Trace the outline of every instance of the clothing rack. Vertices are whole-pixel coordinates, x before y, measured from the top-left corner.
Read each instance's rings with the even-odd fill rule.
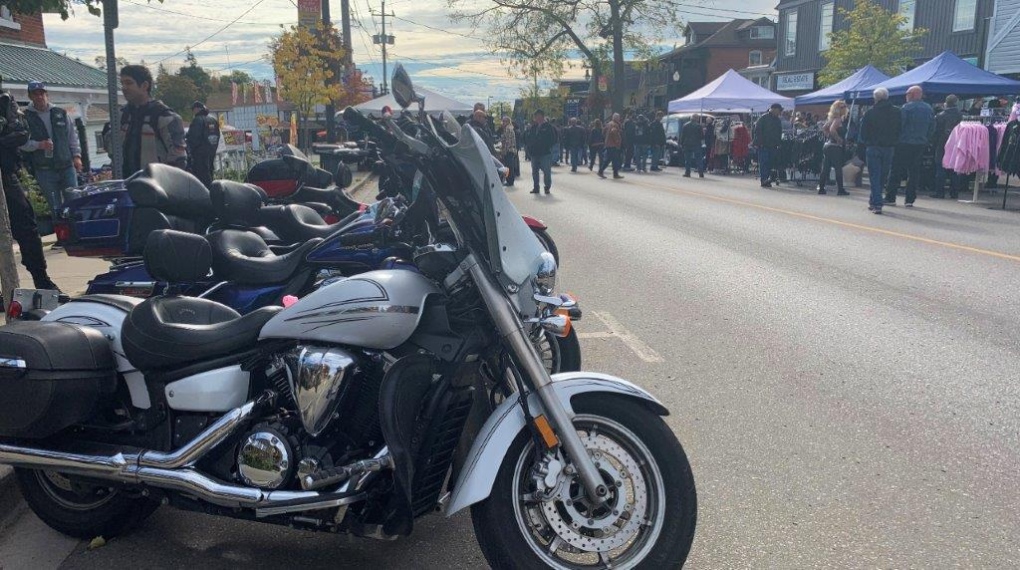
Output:
[[[979,123],[985,126],[989,126],[1007,122],[1008,116],[1004,113],[994,113],[987,116],[964,116],[961,122]],[[973,193],[971,203],[978,203],[979,194],[984,184],[982,177],[979,173],[975,173],[974,180],[972,184]],[[1006,206],[1006,196],[1008,189],[1009,176],[1007,176],[1003,193],[1003,210]],[[985,181],[990,172],[984,173]]]

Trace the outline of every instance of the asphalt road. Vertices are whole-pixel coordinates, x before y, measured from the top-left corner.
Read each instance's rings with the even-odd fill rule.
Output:
[[[546,220],[562,256],[561,288],[578,294],[587,313],[581,326],[585,368],[631,378],[660,397],[673,412],[668,419],[691,459],[699,494],[699,522],[690,568],[1003,568],[1020,566],[1020,385],[1020,231],[1020,214],[921,198],[916,208],[888,208],[882,217],[869,214],[863,188],[844,198],[788,186],[768,191],[743,178],[680,179],[676,172],[627,176],[623,181],[602,181],[586,171],[574,174],[556,168],[552,196],[531,196],[529,179],[510,192],[522,211]],[[425,518],[411,539],[388,543],[304,533],[162,509],[138,531],[94,551],[58,537],[25,512],[0,535],[0,566],[82,568],[139,567],[296,567],[475,568],[484,566],[467,516]]]

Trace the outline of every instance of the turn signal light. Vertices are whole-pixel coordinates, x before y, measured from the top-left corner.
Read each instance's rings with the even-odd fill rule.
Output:
[[[544,443],[548,449],[553,449],[559,444],[559,440],[548,421],[544,415],[540,415],[534,419],[534,424]]]
[[[54,223],[54,232],[56,236],[58,242],[65,242],[70,241],[71,237],[71,228],[69,224],[63,223]]]

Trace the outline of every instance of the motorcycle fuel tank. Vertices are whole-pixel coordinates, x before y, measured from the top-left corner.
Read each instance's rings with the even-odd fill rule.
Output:
[[[260,340],[274,338],[342,344],[380,350],[392,349],[407,341],[416,330],[427,296],[442,293],[432,281],[417,272],[397,269],[373,271],[342,280],[317,290],[275,316],[261,329]]]

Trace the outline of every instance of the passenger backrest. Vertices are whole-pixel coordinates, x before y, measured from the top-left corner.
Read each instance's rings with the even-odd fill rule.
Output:
[[[150,275],[156,279],[173,284],[194,282],[206,279],[211,272],[212,256],[210,245],[204,236],[171,230],[158,230],[149,234],[144,251],[145,266]]]

